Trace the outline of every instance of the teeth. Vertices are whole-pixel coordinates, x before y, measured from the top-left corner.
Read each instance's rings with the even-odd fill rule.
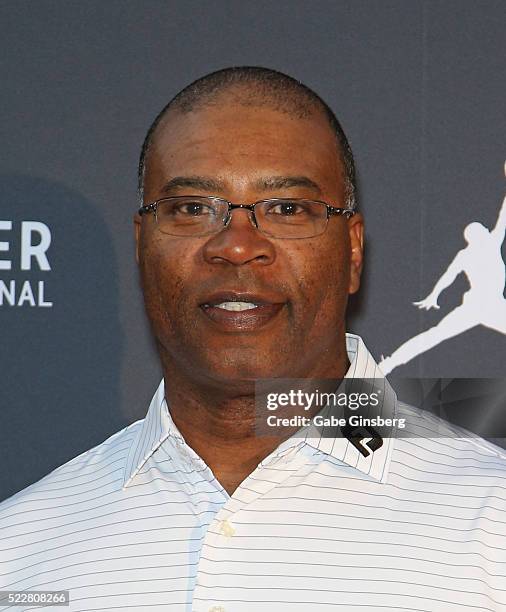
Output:
[[[215,307],[223,309],[230,311],[242,311],[257,308],[257,304],[245,302],[236,301],[231,302],[225,302],[215,305]]]

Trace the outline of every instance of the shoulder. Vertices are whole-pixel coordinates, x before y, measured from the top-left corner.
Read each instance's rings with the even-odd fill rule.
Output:
[[[466,482],[469,486],[490,488],[495,488],[506,500],[506,450],[461,427],[453,424],[431,413],[401,402],[398,402],[398,416],[406,418],[406,429],[396,437],[396,447],[399,456],[404,455],[404,464],[425,473],[428,478],[450,477],[449,484]],[[452,476],[455,480],[451,481]]]
[[[33,511],[38,512],[40,518],[40,509],[53,506],[70,496],[80,495],[87,491],[96,490],[122,480],[127,455],[134,437],[144,421],[140,420],[117,432],[98,445],[84,452],[51,472],[39,480],[0,503],[0,531],[5,525],[5,521],[22,511],[28,512]]]
[[[472,257],[472,255],[470,252],[467,247],[465,247],[458,251],[455,256],[453,262],[455,264],[459,264],[464,261],[466,260],[470,257]]]
[[[69,563],[73,563],[73,555],[82,548],[82,544],[90,535],[90,529],[101,523],[96,517],[104,513],[120,495],[129,450],[143,421],[138,421],[109,437],[103,442],[62,465],[38,481],[9,498],[0,504],[0,588],[13,584],[20,590],[32,587],[34,575],[32,571],[36,567],[36,575],[44,575],[49,581],[59,575],[54,569],[54,554],[50,554],[51,550],[65,551],[65,555]],[[103,528],[95,538],[103,537],[107,532]]]
[[[396,437],[390,465],[388,482],[399,495],[412,501],[416,500],[418,517],[416,521],[435,537],[447,539],[449,534],[459,542],[460,550],[471,549],[488,558],[504,563],[506,546],[506,454],[505,450],[467,430],[450,423],[435,415],[404,404],[399,404],[399,416],[407,416],[408,431]]]

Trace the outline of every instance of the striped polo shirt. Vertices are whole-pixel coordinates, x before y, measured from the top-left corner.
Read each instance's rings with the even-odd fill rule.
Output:
[[[229,497],[204,461],[188,446],[172,420],[164,396],[163,379],[144,417],[0,504],[0,591],[69,591],[71,611],[250,612],[409,611],[506,611],[506,459],[503,450],[473,435],[395,400],[395,395],[360,338],[347,333],[347,348],[351,364],[347,377],[377,379],[396,404],[396,415],[411,417],[413,436],[385,438],[383,445],[366,457],[344,437],[322,438],[311,427],[303,437],[291,436],[266,457]],[[24,604],[12,610],[35,610],[34,604]]]

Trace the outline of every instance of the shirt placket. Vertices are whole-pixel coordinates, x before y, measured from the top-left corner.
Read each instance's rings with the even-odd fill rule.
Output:
[[[229,564],[233,550],[238,548],[237,539],[249,535],[248,528],[241,516],[242,512],[250,507],[256,500],[265,495],[288,478],[296,470],[309,460],[306,454],[299,451],[305,444],[302,442],[261,462],[253,472],[242,483],[216,514],[211,522],[203,539],[193,595],[192,612],[231,612],[238,609],[236,603],[230,602],[229,589],[234,586],[234,576],[228,574],[224,566]],[[248,552],[241,543],[241,549],[246,558]],[[245,610],[246,601],[240,609]]]

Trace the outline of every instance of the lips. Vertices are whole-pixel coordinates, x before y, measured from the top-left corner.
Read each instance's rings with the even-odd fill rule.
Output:
[[[208,296],[199,306],[208,320],[223,331],[253,331],[263,327],[275,318],[287,303],[286,299],[279,295],[263,293],[255,293],[236,291],[221,291]]]

